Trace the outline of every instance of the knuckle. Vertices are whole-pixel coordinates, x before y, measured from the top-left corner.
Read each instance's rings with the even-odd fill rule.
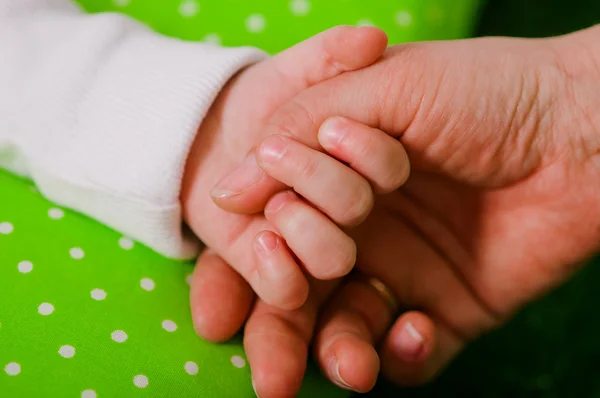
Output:
[[[400,188],[405,182],[407,178],[407,173],[404,171],[398,171],[397,173],[386,175],[382,179],[379,183],[380,187],[380,193],[388,193],[396,190]]]
[[[356,148],[356,159],[364,159],[370,163],[370,168],[368,178],[372,180],[378,193],[384,193],[392,191],[398,188],[406,181],[408,174],[407,156],[401,143],[396,140],[392,140],[382,131],[378,130],[373,134],[365,134],[351,138],[351,145]]]
[[[376,134],[366,134],[361,130],[356,130],[352,132],[355,134],[348,134],[346,138],[348,144],[356,148],[356,153],[357,159],[378,159],[381,155],[376,141]],[[383,134],[382,132],[378,131],[377,134]],[[369,133],[375,132],[374,130]]]
[[[350,197],[348,205],[343,207],[343,212],[337,221],[346,226],[354,226],[359,224],[366,219],[374,205],[374,196],[370,186],[365,180],[362,180],[356,187]]]
[[[331,258],[329,262],[331,275],[326,275],[327,279],[339,278],[348,274],[353,268],[356,262],[357,250],[356,244],[351,238],[346,235],[341,243],[337,246],[336,250],[331,250]]]
[[[334,76],[340,73],[351,69],[338,54],[339,54],[339,42],[344,39],[349,32],[351,28],[346,26],[336,26],[323,33],[322,56],[321,57],[326,76]]]
[[[399,163],[394,165],[388,169],[383,173],[378,182],[379,188],[380,193],[386,193],[391,192],[401,187],[405,183],[408,178],[410,171],[408,165]]]
[[[319,162],[315,157],[307,156],[302,156],[297,153],[297,158],[295,162],[295,171],[298,173],[299,177],[308,180],[312,179],[317,173],[319,166]]]
[[[318,147],[318,142],[316,134],[316,123],[313,115],[307,106],[299,98],[294,98],[276,112],[271,118],[268,125],[276,130],[279,134],[294,138],[301,142],[309,145],[313,147]],[[312,137],[307,134],[308,131],[315,132]]]
[[[438,71],[432,71],[432,65],[437,65],[430,46],[424,43],[411,43],[399,46],[394,50],[390,52],[390,62],[384,62],[379,76],[378,87],[380,87],[379,95],[381,99],[379,112],[381,116],[380,120],[385,121],[382,126],[384,130],[397,131],[402,131],[408,128],[407,124],[415,120],[422,104],[426,102],[426,94],[432,85],[432,76],[438,75]],[[398,117],[397,104],[405,104],[402,117]],[[399,86],[403,89],[398,90]]]
[[[264,301],[269,304],[284,310],[289,311],[295,310],[301,307],[306,301],[309,292],[307,286],[297,283],[297,274],[293,278],[287,278],[287,280],[279,281],[279,286],[286,286],[287,288],[281,291],[279,296],[273,299],[271,303]]]
[[[306,236],[307,231],[310,231],[310,223],[301,207],[294,203],[287,206],[286,211],[279,214],[279,218],[277,221],[277,225],[285,237],[293,237],[292,242],[286,242],[289,244]]]
[[[322,62],[323,62],[324,75],[331,76],[335,76],[341,73],[350,69],[349,67],[339,62],[332,49],[325,47],[323,50]]]

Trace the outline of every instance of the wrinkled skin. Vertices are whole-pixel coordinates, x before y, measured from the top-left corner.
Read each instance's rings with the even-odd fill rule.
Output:
[[[325,374],[339,386],[359,391],[371,389],[380,370],[397,384],[419,384],[431,379],[453,359],[466,342],[499,325],[522,306],[566,280],[597,249],[600,238],[600,116],[600,71],[597,28],[564,37],[541,40],[524,40],[499,38],[403,45],[389,49],[383,59],[371,67],[341,75],[304,91],[272,115],[267,133],[301,137],[310,131],[315,138],[320,125],[331,116],[342,116],[382,130],[400,139],[411,158],[412,176],[397,192],[376,197],[372,211],[362,224],[348,231],[358,247],[357,267],[366,274],[377,276],[394,290],[406,311],[396,320],[378,296],[363,284],[347,281],[334,291],[335,284],[313,284],[307,304],[295,311],[282,311],[257,300],[245,325],[245,344],[257,391],[261,397],[293,397],[303,373],[308,347],[312,340],[316,357]],[[242,212],[266,203],[283,185],[266,178],[246,192],[246,202],[237,197],[236,210]],[[249,290],[219,257],[209,254],[200,259],[204,272],[244,293]],[[195,295],[191,305],[220,312],[224,293],[215,291]],[[223,330],[237,330],[241,316],[237,313],[219,326]],[[409,341],[414,332],[421,338],[417,346]],[[328,151],[335,157],[344,152],[341,148]],[[207,322],[203,327],[208,330],[216,326]],[[356,126],[353,134],[362,134]]]

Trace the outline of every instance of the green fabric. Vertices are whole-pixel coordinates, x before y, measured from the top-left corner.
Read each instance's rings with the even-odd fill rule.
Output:
[[[0,212],[0,370],[0,396],[37,397],[78,397],[83,391],[92,390],[100,397],[146,396],[163,397],[254,397],[240,337],[226,344],[216,345],[202,341],[194,333],[189,310],[187,277],[192,271],[192,264],[169,261],[146,248],[83,216],[60,208],[46,201],[30,183],[0,171],[1,203]],[[344,396],[343,392],[323,381],[314,370],[308,373],[303,397],[320,393],[328,397]],[[133,383],[136,376],[138,381],[147,378],[148,386],[140,389]]]
[[[144,22],[158,32],[188,40],[206,40],[228,46],[255,46],[271,53],[276,53],[333,26],[369,24],[378,26],[388,33],[391,44],[413,41],[460,38],[470,34],[475,21],[475,15],[482,0],[287,0],[113,0],[78,0],[89,12],[110,11],[120,11]]]
[[[44,200],[29,183],[0,171],[0,370],[0,396],[37,397],[126,397],[141,396],[166,397],[254,397],[240,337],[224,345],[214,345],[200,340],[194,333],[189,313],[187,277],[193,265],[168,260],[81,215],[62,209]],[[355,0],[212,0],[113,0],[81,0],[82,5],[90,12],[121,11],[145,22],[159,32],[184,39],[217,42],[228,46],[251,45],[275,53],[332,26],[340,24],[376,24],[388,32],[391,44],[407,41],[464,37],[471,29],[479,0],[379,0],[375,1]],[[309,368],[301,396],[340,397],[349,395],[322,379],[315,367]]]

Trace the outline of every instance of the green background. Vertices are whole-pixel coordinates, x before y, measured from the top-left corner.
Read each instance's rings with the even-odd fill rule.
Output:
[[[77,0],[88,12],[117,11],[129,15],[145,23],[157,32],[187,40],[200,41],[216,34],[220,37],[220,44],[227,46],[256,46],[270,53],[279,52],[330,27],[338,25],[358,25],[365,21],[386,30],[392,44],[410,41],[459,38],[471,34],[481,0],[190,0],[199,5],[192,7],[186,17],[182,18],[180,5],[184,0]],[[248,18],[254,15],[264,16],[264,28],[259,32],[249,32],[247,28]],[[307,12],[293,14],[291,3],[307,1],[311,4]],[[397,12],[404,10],[411,12],[410,23],[397,23]]]

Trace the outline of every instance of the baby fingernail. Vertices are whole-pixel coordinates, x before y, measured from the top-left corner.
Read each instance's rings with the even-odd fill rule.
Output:
[[[397,342],[400,353],[405,360],[417,360],[422,353],[424,348],[424,339],[411,322],[407,322],[399,333]]]
[[[278,248],[279,244],[279,240],[277,238],[273,233],[269,232],[263,232],[257,237],[258,249],[265,254],[269,254],[269,253],[274,251]]]
[[[285,152],[287,145],[283,138],[277,136],[273,136],[266,139],[261,145],[259,150],[260,152],[260,159],[264,162],[270,164],[274,163],[281,159]]]
[[[344,380],[340,374],[339,363],[335,357],[333,357],[329,362],[329,372],[330,376],[334,379],[335,383],[339,385],[340,387],[354,391],[356,389],[353,387]]]
[[[252,154],[245,158],[243,162],[235,169],[227,175],[215,186],[211,192],[211,197],[224,198],[238,194],[240,194],[254,185],[263,177],[264,173],[256,162],[255,156]]]
[[[319,135],[320,143],[325,147],[334,147],[339,145],[344,138],[346,134],[346,130],[345,126],[346,122],[344,118],[335,117],[327,120],[322,124],[319,131]]]

